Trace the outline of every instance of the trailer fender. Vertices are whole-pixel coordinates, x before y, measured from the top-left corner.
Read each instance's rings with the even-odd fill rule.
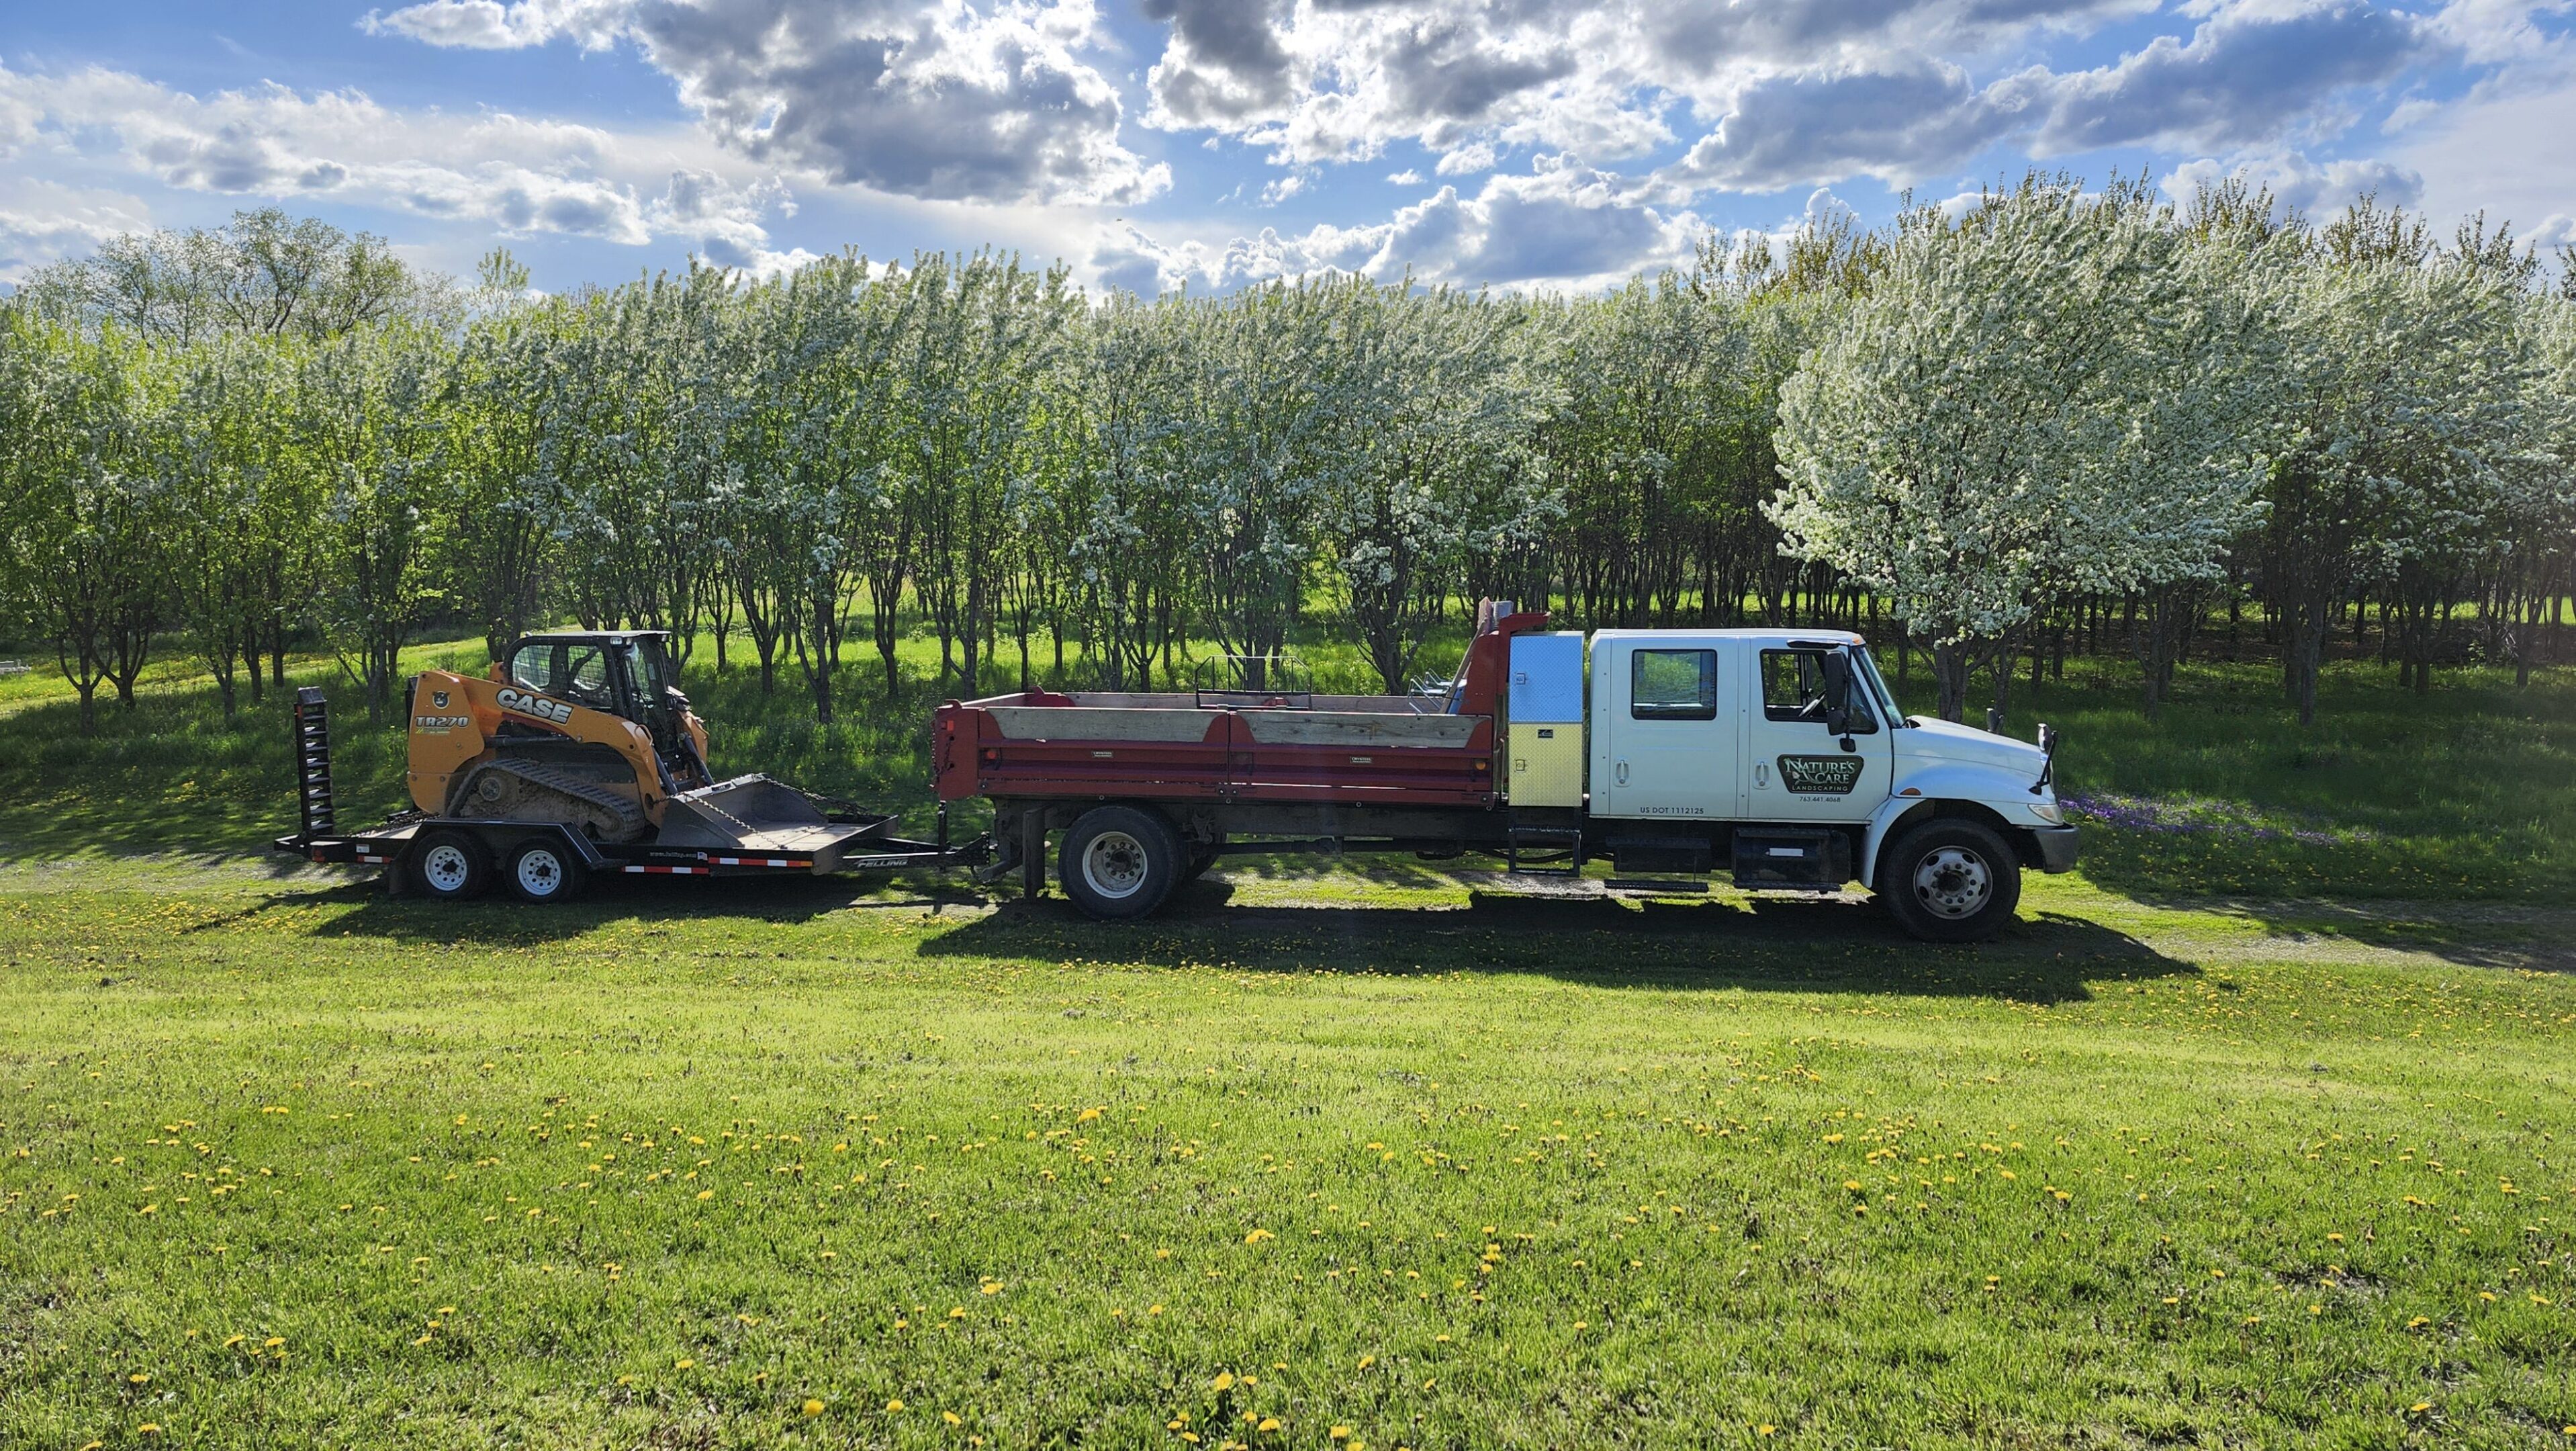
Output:
[[[1875,890],[1875,873],[1883,846],[1904,825],[1925,815],[1954,814],[1973,816],[2016,837],[2042,822],[2024,807],[2041,799],[2029,794],[2027,777],[1990,767],[1942,761],[1910,773],[1896,783],[1894,793],[1872,814],[1864,832],[1861,853],[1856,864],[1862,886]]]

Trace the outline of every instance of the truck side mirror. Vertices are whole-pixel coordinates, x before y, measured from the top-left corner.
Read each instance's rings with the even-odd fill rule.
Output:
[[[1828,732],[1837,736],[1845,734],[1848,728],[1848,709],[1851,674],[1849,658],[1844,652],[1837,650],[1825,654],[1821,661],[1825,718]]]

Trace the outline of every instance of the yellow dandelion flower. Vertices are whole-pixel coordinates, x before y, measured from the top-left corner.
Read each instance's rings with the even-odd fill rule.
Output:
[[[802,1403],[801,1411],[804,1416],[809,1418],[821,1415],[825,1409],[825,1405],[822,1400],[815,1398],[809,1398]]]
[[[1264,1433],[1275,1432],[1281,1429],[1281,1422],[1275,1417],[1264,1417],[1257,1426],[1256,1431]]]
[[[1235,1384],[1235,1379],[1230,1372],[1220,1372],[1211,1383],[1211,1387],[1214,1391],[1221,1392],[1228,1390]]]
[[[889,1399],[886,1408],[888,1412],[901,1412],[904,1408],[904,1404],[899,1398]]]
[[[693,1358],[682,1357],[675,1361],[675,1368],[684,1370],[693,1368],[696,1363]]]
[[[962,1418],[952,1411],[942,1411],[942,1417],[945,1423],[951,1426],[962,1425]]]

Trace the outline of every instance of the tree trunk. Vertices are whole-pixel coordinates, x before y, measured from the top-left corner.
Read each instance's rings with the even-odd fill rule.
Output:
[[[1962,723],[1974,655],[1964,643],[1939,643],[1932,647],[1932,665],[1937,691],[1937,713],[1940,719],[1954,723]]]

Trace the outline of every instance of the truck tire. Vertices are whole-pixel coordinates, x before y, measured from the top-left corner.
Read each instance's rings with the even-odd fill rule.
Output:
[[[1923,941],[1957,943],[1982,941],[1995,936],[2014,916],[2021,886],[2020,864],[2010,845],[1993,829],[1971,819],[1933,818],[1905,832],[1885,853],[1876,882],[1880,899],[1907,933]]]
[[[412,882],[423,895],[436,900],[459,901],[480,897],[489,886],[491,866],[485,846],[471,834],[451,829],[431,830],[415,842],[404,863]]]
[[[503,880],[513,896],[532,905],[566,902],[580,895],[588,875],[582,863],[565,848],[561,841],[540,836],[528,839],[511,850],[503,866]]]
[[[1159,907],[1176,884],[1186,864],[1177,834],[1160,814],[1130,806],[1111,805],[1094,808],[1078,818],[1062,839],[1058,864],[1059,883],[1070,899],[1087,915],[1099,920],[1125,920],[1144,916]]]

